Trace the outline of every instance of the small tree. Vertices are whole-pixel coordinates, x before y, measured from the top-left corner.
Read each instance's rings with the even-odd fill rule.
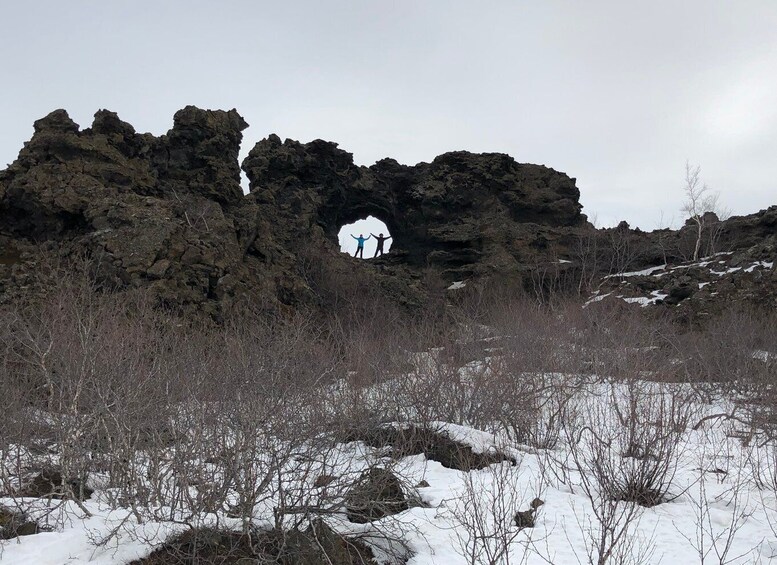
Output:
[[[688,215],[696,228],[696,234],[693,257],[694,262],[698,260],[704,231],[710,217],[706,214],[710,212],[717,213],[719,193],[711,192],[708,186],[700,179],[700,166],[693,166],[686,160],[685,184],[684,189],[685,199],[681,211]]]

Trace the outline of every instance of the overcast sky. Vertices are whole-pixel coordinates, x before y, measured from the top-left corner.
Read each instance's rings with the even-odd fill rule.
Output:
[[[171,128],[174,111],[187,105],[238,110],[251,126],[245,133],[243,152],[270,133],[303,141],[321,138],[337,142],[362,165],[389,156],[409,165],[451,150],[507,152],[521,162],[541,163],[577,178],[586,214],[607,226],[623,219],[648,230],[679,219],[685,159],[700,165],[705,182],[721,193],[721,202],[735,213],[748,213],[777,203],[777,1],[525,1],[245,1],[41,0],[4,3],[0,10],[0,167],[12,161],[32,132],[32,122],[54,109],[64,107],[82,127],[88,127],[96,109],[109,108],[140,130],[160,134]]]

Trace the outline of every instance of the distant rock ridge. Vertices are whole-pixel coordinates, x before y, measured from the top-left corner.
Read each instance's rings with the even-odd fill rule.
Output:
[[[589,297],[587,304],[618,300],[644,307],[672,308],[675,313],[689,319],[704,319],[733,306],[746,305],[752,308],[772,310],[777,308],[777,206],[772,206],[755,214],[734,217],[722,222],[713,217],[708,217],[709,232],[703,240],[706,253],[696,261],[690,259],[696,228],[689,224],[678,230],[658,230],[648,233],[629,233],[642,251],[632,264],[641,268],[615,273],[602,279],[593,295]]]
[[[84,257],[91,262],[96,282],[118,292],[147,288],[161,305],[186,313],[203,313],[218,319],[223,312],[246,300],[270,309],[295,309],[302,306],[325,307],[323,296],[336,285],[349,285],[357,275],[378,294],[409,307],[422,305],[427,295],[429,271],[446,286],[453,281],[499,277],[532,286],[532,272],[550,267],[575,275],[580,241],[596,233],[583,215],[575,179],[542,165],[520,164],[506,154],[456,151],[410,167],[386,158],[369,167],[355,165],[351,154],[322,139],[303,143],[270,135],[256,144],[241,165],[250,182],[250,194],[242,194],[238,157],[243,131],[248,125],[236,110],[204,110],[189,105],[175,114],[172,128],[164,135],[141,134],[111,111],[98,110],[90,127],[83,130],[61,109],[34,123],[34,134],[13,164],[0,173],[0,303],[26,293],[44,292],[53,283],[42,276],[44,262],[67,263]],[[371,214],[386,222],[393,237],[392,252],[379,260],[359,261],[338,252],[337,234],[341,226]],[[756,241],[763,236],[761,224],[740,220],[737,236]],[[634,262],[647,265],[658,259],[648,250]],[[652,235],[625,229],[634,238],[650,244]]]

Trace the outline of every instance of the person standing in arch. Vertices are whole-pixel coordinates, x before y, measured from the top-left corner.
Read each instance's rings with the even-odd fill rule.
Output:
[[[380,253],[380,255],[384,254],[384,242],[389,239],[391,239],[391,236],[384,237],[382,232],[377,235],[373,234],[369,234],[373,237],[377,239],[377,246],[374,257],[377,257]]]
[[[357,240],[357,249],[353,257],[361,256],[359,257],[363,258],[364,244],[366,240],[370,239],[370,235],[366,238],[363,237],[363,234],[360,234],[358,238],[351,233],[351,237]]]

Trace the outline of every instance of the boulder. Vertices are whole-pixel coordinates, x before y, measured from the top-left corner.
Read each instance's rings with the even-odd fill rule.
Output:
[[[2,506],[0,506],[0,540],[7,540],[22,536],[37,534],[41,529],[35,521],[29,519],[23,512]]]
[[[365,471],[362,475],[348,492],[345,497],[348,519],[355,523],[366,523],[407,510],[409,505],[400,481],[391,471],[377,466]]]
[[[368,565],[376,563],[372,552],[368,546],[356,539],[346,538],[337,533],[322,520],[314,520],[305,531],[299,530],[255,532],[249,537],[240,533],[207,528],[189,530],[170,539],[146,557],[134,561],[129,565],[168,565],[172,563],[215,563],[249,565],[257,563],[273,563],[281,565]]]
[[[79,500],[85,500],[90,498],[94,491],[86,485],[84,480],[77,478],[64,479],[61,473],[58,469],[53,468],[49,469],[45,469],[36,474],[32,480],[22,487],[19,496],[62,499],[74,497]]]
[[[408,456],[423,454],[427,459],[436,461],[449,468],[465,471],[483,468],[490,465],[507,461],[516,465],[515,459],[497,451],[477,452],[470,446],[451,438],[445,431],[434,428],[411,425],[407,426],[398,426],[385,425],[366,430],[361,430],[343,439],[347,441],[362,441],[373,447],[379,448],[390,446],[392,457],[397,459]]]
[[[515,514],[514,519],[515,524],[519,529],[532,528],[535,526],[535,520],[537,512],[540,506],[544,505],[544,501],[538,498],[532,499],[532,501],[528,510],[523,511],[519,511]]]

